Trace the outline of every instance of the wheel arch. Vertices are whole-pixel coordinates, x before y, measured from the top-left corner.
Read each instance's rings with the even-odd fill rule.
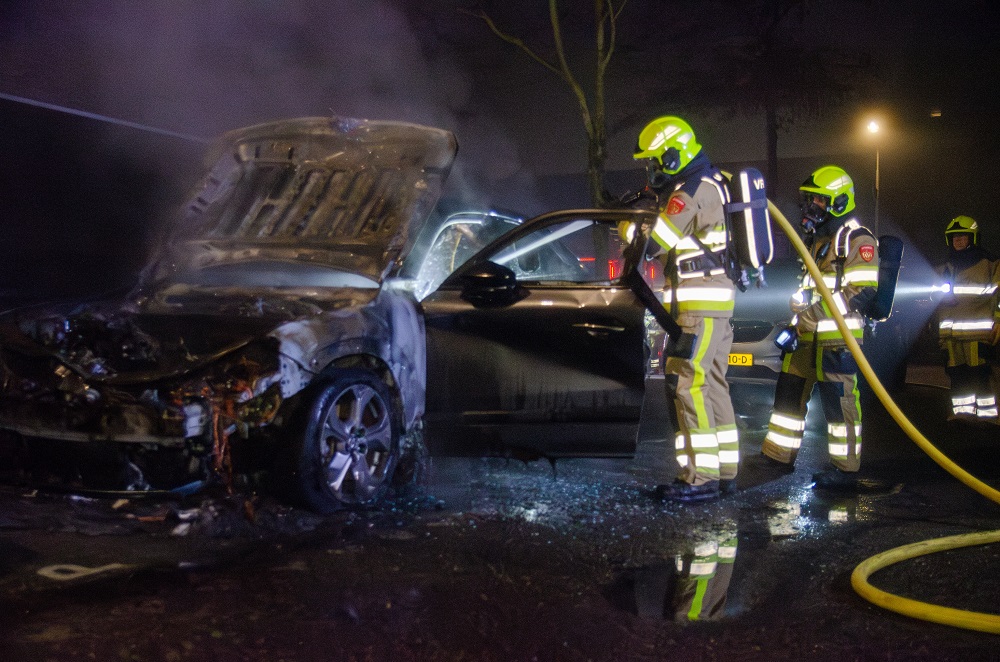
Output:
[[[389,365],[381,357],[368,353],[357,353],[339,357],[333,360],[321,370],[318,378],[333,378],[339,370],[350,369],[362,369],[373,373],[387,386],[393,400],[394,411],[400,431],[405,432],[407,428],[405,418],[405,410],[402,393],[400,391],[399,385]]]

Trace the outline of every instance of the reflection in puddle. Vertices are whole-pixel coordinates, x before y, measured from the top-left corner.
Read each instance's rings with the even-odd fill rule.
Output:
[[[738,536],[735,522],[727,516],[713,521],[702,521],[675,552],[672,560],[662,560],[646,566],[627,570],[606,590],[606,597],[619,608],[643,617],[685,623],[723,620],[744,613],[747,607],[740,599],[748,597],[746,583],[762,562],[761,550],[771,543],[793,543],[829,534],[832,529],[862,521],[871,516],[879,495],[856,495],[852,497],[825,494],[805,486],[792,490],[782,499],[758,508],[743,510],[738,517],[742,533]],[[770,580],[753,579],[758,599]],[[735,583],[744,585],[742,589],[731,588],[734,575],[742,578]],[[740,538],[745,545],[744,559],[738,555]]]
[[[791,491],[784,502],[777,502],[772,505],[772,509],[767,521],[768,528],[772,539],[778,539],[798,536],[809,527],[812,522],[804,513],[808,513],[808,505],[813,496],[812,491],[806,488]]]
[[[838,526],[863,521],[872,513],[876,501],[886,495],[878,495],[832,496],[817,492],[807,487],[792,492],[785,501],[772,504],[772,512],[768,518],[768,528],[773,539],[822,534],[829,526]]]
[[[726,603],[737,557],[738,542],[735,529],[728,528],[707,536],[703,535],[687,549],[677,554],[672,562],[665,562],[628,571],[608,590],[608,599],[619,607],[645,618],[671,620],[680,623],[698,621],[718,621],[726,616]]]
[[[772,538],[782,538],[794,536],[799,534],[805,523],[801,515],[801,504],[792,502],[780,506],[778,512],[773,513],[768,519],[768,527]]]
[[[678,579],[674,594],[674,621],[712,621],[721,619],[725,613],[726,599],[733,573],[737,550],[737,539],[734,532],[724,536],[718,541],[703,542],[696,546],[693,554],[677,557],[676,564]]]
[[[532,504],[527,506],[516,506],[511,509],[507,515],[508,517],[520,519],[526,522],[533,523],[541,522],[546,516],[551,514],[551,510],[547,504]]]

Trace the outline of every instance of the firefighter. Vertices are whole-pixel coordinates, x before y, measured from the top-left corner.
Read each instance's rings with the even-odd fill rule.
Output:
[[[951,411],[947,419],[996,423],[998,414],[996,396],[990,383],[991,369],[985,357],[989,345],[995,344],[999,327],[994,317],[997,307],[997,285],[1000,280],[1000,265],[978,243],[978,224],[970,216],[960,215],[951,220],[946,227],[945,236],[949,249],[948,261],[937,270],[942,280],[936,289],[943,294],[938,305],[939,342],[946,355],[946,371],[951,380]]]
[[[724,206],[729,199],[722,173],[710,163],[690,126],[682,118],[667,116],[654,119],[640,133],[633,158],[647,162],[647,174],[651,190],[661,192],[658,218],[652,230],[652,238],[665,250],[663,304],[685,332],[696,338],[690,359],[673,357],[669,341],[664,350],[668,401],[674,401],[675,456],[680,470],[674,483],[656,486],[657,497],[684,502],[714,499],[733,486],[738,467],[738,433],[726,375],[733,332],[730,322],[734,305],[734,285],[724,269],[726,234]],[[626,222],[622,227],[623,237],[630,241],[634,227]]]
[[[862,436],[861,413],[856,364],[826,302],[821,297],[810,274],[804,268],[800,286],[789,302],[793,316],[780,345],[783,350],[782,370],[776,385],[774,406],[762,448],[763,455],[789,469],[794,463],[805,431],[807,405],[814,386],[818,385],[827,424],[828,454],[835,471],[818,475],[836,480],[841,476],[859,471]],[[878,249],[875,237],[850,214],[855,207],[854,182],[842,168],[830,165],[819,168],[800,186],[803,238],[854,338],[862,344],[865,321],[862,312],[875,297],[878,273]]]

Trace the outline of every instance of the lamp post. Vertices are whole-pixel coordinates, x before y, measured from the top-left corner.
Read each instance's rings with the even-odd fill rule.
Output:
[[[878,142],[876,139],[876,153],[875,176],[875,214],[874,223],[876,235],[878,231],[879,209],[879,149]],[[871,120],[867,127],[869,132],[874,135],[880,131],[880,126],[877,121]]]

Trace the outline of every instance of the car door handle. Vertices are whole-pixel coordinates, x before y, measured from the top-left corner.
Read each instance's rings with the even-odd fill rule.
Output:
[[[573,324],[574,328],[581,328],[592,334],[597,333],[601,333],[614,332],[618,333],[626,331],[626,327],[621,325],[612,325],[589,322],[590,323],[581,323]]]

